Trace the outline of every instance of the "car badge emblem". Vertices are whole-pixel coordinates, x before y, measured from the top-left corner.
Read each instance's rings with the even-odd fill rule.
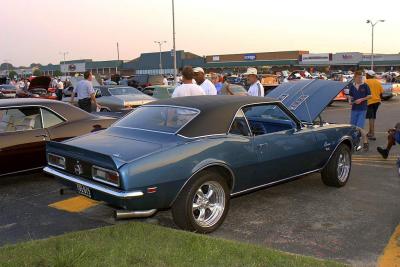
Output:
[[[80,165],[79,161],[77,161],[74,167],[74,171],[76,175],[81,175],[83,172],[83,168],[81,164]]]

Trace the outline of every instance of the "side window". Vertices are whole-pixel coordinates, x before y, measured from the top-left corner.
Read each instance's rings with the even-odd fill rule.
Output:
[[[40,129],[42,128],[40,109],[36,107],[25,107],[21,108],[16,108],[4,109],[0,110],[0,133],[7,132],[27,131],[31,130]]]
[[[278,105],[274,104],[268,104],[264,105],[257,105],[244,108],[243,111],[248,121],[253,135],[261,135],[268,134],[276,132],[288,130],[296,128],[296,124]]]
[[[246,121],[244,114],[242,110],[239,110],[235,116],[231,128],[229,132],[231,134],[247,136],[250,136],[250,130]]]
[[[65,121],[58,116],[52,112],[46,109],[44,109],[42,108],[43,123],[44,128],[48,128],[59,124]]]

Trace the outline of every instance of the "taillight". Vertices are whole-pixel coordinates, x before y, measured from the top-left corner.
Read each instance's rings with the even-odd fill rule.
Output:
[[[48,164],[55,167],[60,168],[65,170],[66,166],[66,161],[64,157],[55,154],[49,153],[47,155]]]
[[[119,173],[115,171],[96,166],[92,166],[92,178],[95,180],[108,184],[115,186],[119,186],[120,184]]]

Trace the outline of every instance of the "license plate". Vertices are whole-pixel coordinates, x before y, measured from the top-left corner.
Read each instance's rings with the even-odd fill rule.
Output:
[[[76,184],[77,190],[78,193],[87,197],[91,198],[91,195],[90,188],[86,186],[80,184]]]

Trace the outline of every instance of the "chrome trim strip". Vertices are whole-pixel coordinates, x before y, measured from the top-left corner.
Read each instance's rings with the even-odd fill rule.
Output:
[[[92,165],[92,176],[93,180],[94,180],[110,185],[119,187],[120,185],[120,176],[118,172],[116,171],[104,168],[94,165]],[[93,169],[98,169],[102,171],[116,174],[118,177],[118,184],[113,183],[106,180],[104,180],[100,178],[95,177],[93,174],[94,173]]]
[[[215,134],[205,135],[193,137],[187,137],[183,135],[179,134],[177,134],[177,136],[187,139],[196,139],[208,137],[213,137],[217,136],[215,137],[221,136],[222,138],[222,136],[226,137],[228,135],[226,134]]]
[[[75,176],[71,175],[67,175],[62,173],[57,170],[53,169],[49,167],[44,167],[43,171],[49,174],[53,175],[57,177],[71,182],[80,184],[88,187],[91,189],[96,190],[101,192],[118,198],[125,199],[140,197],[141,197],[145,194],[141,191],[119,191],[112,189],[99,185],[88,182],[89,181],[84,181]]]
[[[320,171],[322,169],[318,169],[311,171],[300,174],[286,178],[272,182],[265,184],[257,186],[251,188],[236,192],[231,194],[231,196],[235,196],[241,194],[251,191],[259,189],[273,185],[281,182],[297,178],[298,177],[313,173]]]
[[[118,128],[129,129],[138,130],[150,132],[159,133],[173,135],[175,135],[175,133],[166,132],[154,130],[145,129],[132,127],[120,126],[114,126],[112,127]]]
[[[0,173],[0,177],[2,176],[6,176],[16,174],[27,172],[40,169],[43,169],[43,166],[39,167],[37,167],[28,169],[20,170],[21,171],[12,172],[1,174]]]

